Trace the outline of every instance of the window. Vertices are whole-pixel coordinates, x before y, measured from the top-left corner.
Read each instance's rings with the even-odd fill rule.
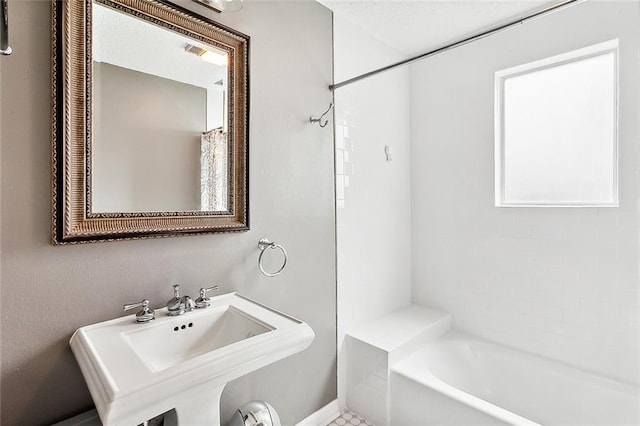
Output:
[[[614,40],[539,61],[500,71],[495,74],[496,95],[495,112],[495,166],[496,206],[618,206],[617,173],[617,69],[618,41]]]

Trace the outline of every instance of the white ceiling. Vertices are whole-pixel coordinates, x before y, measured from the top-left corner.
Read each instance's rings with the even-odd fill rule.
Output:
[[[522,17],[532,11],[557,2],[546,0],[358,0],[354,1],[344,0],[317,0],[337,14],[352,22],[373,36],[381,40],[396,50],[408,56],[430,50],[504,22]]]
[[[226,81],[226,66],[219,66],[203,61],[197,56],[185,51],[185,45],[190,44],[210,50],[214,49],[179,34],[169,31],[131,16],[98,4],[93,3],[93,60],[100,62],[105,62],[125,68],[204,88],[210,90],[221,90],[215,83],[220,80]]]

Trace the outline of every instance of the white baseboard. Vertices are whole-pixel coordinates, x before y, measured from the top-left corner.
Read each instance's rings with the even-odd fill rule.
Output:
[[[309,416],[301,421],[295,426],[325,426],[340,415],[340,408],[337,399],[313,413]]]
[[[68,419],[51,426],[103,426],[99,418],[97,411],[94,409]]]

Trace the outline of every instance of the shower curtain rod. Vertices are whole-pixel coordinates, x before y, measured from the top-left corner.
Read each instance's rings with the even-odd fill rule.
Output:
[[[579,3],[585,0],[564,0],[556,4],[551,5],[533,12],[519,19],[505,23],[441,47],[401,61],[363,74],[349,79],[339,83],[330,85],[328,90],[332,91],[363,79],[370,77],[379,73],[393,69],[397,67],[409,64],[425,58],[433,56],[500,32],[504,31],[533,19],[540,17],[571,5]]]

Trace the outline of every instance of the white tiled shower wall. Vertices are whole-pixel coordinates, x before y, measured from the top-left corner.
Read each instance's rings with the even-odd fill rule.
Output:
[[[412,301],[452,312],[454,327],[518,348],[546,356],[629,382],[640,382],[640,283],[639,262],[640,126],[639,89],[640,3],[633,1],[588,1],[511,30],[413,65],[411,70],[412,188]],[[495,71],[616,38],[620,39],[619,166],[620,208],[494,208],[493,153],[493,77]]]
[[[374,77],[337,90],[335,94],[337,239],[338,313],[338,398],[342,407],[346,406],[346,366],[344,338],[346,331],[363,322],[379,317],[409,304],[411,290],[410,217],[409,94],[409,70],[405,68]],[[373,38],[349,22],[334,14],[335,64],[335,81],[339,82],[363,72],[402,59],[398,54],[380,41]],[[392,148],[392,161],[387,161],[384,149],[387,144]]]

